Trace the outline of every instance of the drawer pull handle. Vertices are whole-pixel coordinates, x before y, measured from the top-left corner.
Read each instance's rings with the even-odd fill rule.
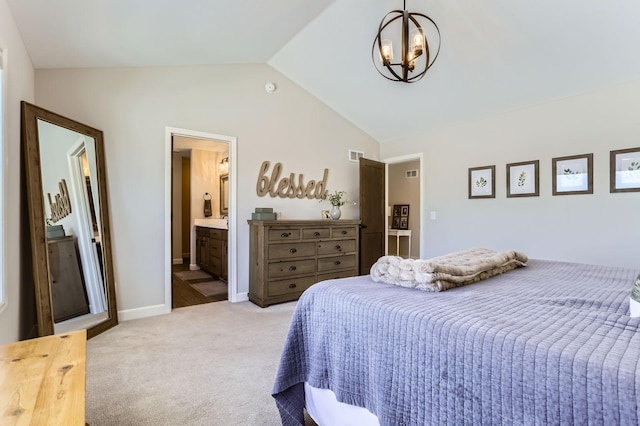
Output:
[[[346,230],[342,230],[342,235],[346,235],[347,233],[347,231]]]
[[[339,265],[342,263],[340,261],[336,261],[335,260],[334,265]]]
[[[294,271],[298,268],[295,266],[291,266],[287,269],[289,269],[289,271]]]
[[[340,245],[336,245],[335,248],[337,250],[341,250],[341,246]]]
[[[316,232],[318,231],[314,232],[314,236],[317,236],[315,237],[320,236],[320,232]]]
[[[286,233],[282,233],[281,236],[281,238],[287,238],[292,234],[290,233],[284,232]]]
[[[296,284],[294,283],[290,283],[288,287],[292,289],[296,287]]]
[[[292,248],[288,251],[291,253],[292,253],[292,254],[297,252],[297,249],[296,248]]]

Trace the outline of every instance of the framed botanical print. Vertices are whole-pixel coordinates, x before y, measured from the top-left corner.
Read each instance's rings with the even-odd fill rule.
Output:
[[[495,165],[490,166],[469,168],[468,179],[468,185],[469,189],[468,196],[469,199],[484,198],[495,198]]]
[[[640,191],[640,147],[634,148],[610,151],[610,192],[633,192]]]
[[[404,204],[402,205],[394,205],[393,208],[392,224],[391,229],[409,229],[408,223],[409,211],[409,205]]]
[[[535,160],[533,161],[523,162],[507,164],[506,168],[507,176],[507,197],[522,197],[539,196],[539,160]]]
[[[593,154],[584,154],[564,157],[552,158],[552,167],[553,195],[589,194],[593,194]]]

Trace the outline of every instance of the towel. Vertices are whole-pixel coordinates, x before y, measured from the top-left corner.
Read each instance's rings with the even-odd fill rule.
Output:
[[[212,210],[211,199],[206,199],[208,200],[204,200],[204,215],[205,217],[209,217],[212,216]]]

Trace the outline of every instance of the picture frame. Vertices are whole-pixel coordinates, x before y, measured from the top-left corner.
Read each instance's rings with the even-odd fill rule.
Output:
[[[468,199],[495,198],[495,165],[487,166],[469,168],[468,175]]]
[[[526,197],[539,196],[539,160],[529,161],[506,164],[506,169],[507,177],[506,181],[507,187],[507,198],[520,197]]]
[[[617,150],[610,151],[610,193],[627,192],[640,192],[640,147]]]
[[[588,154],[576,155],[571,156],[552,158],[552,195],[560,195],[593,194],[593,153]]]
[[[331,219],[330,215],[330,211],[328,210],[321,210],[321,215],[322,219]]]
[[[409,229],[409,204],[402,204],[400,205],[394,205],[393,208],[392,224],[391,228],[394,229],[405,229],[403,230]]]

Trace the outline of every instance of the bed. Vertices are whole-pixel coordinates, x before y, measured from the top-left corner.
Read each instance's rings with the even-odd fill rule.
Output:
[[[319,390],[335,396],[338,401],[373,416],[382,425],[572,425],[639,425],[640,419],[640,319],[629,317],[629,293],[639,270],[530,259],[527,266],[468,285],[439,292],[428,292],[374,281],[368,276],[326,281],[311,286],[301,297],[294,312],[272,392],[285,426],[304,424],[305,390]],[[314,403],[313,411],[319,413],[330,409]]]

